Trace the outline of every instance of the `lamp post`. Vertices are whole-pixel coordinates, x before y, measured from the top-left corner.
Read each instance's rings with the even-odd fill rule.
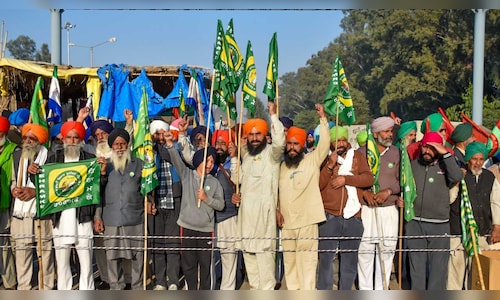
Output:
[[[117,41],[117,39],[116,37],[112,37],[107,40],[103,42],[96,44],[92,46],[88,46],[80,45],[74,43],[70,43],[69,46],[73,46],[77,47],[88,48],[90,51],[90,67],[93,67],[93,62],[94,48],[95,48],[104,44],[109,43],[113,43]]]
[[[67,64],[69,67],[70,63],[70,29],[75,28],[76,26],[76,24],[71,24],[70,22],[66,22],[64,29],[66,29],[67,33]]]

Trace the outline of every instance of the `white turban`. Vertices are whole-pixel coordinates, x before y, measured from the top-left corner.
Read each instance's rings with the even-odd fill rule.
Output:
[[[169,124],[164,121],[160,120],[153,120],[150,125],[150,128],[151,134],[155,134],[159,130],[169,131]]]

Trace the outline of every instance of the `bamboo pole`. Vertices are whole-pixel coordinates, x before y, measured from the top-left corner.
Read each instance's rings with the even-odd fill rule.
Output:
[[[231,118],[230,117],[230,112],[229,105],[226,105],[227,119],[227,124],[229,136],[229,141],[231,144],[232,140],[231,133],[230,122]]]
[[[239,175],[241,156],[241,135],[243,116],[243,88],[241,92],[242,95],[240,103],[240,119],[238,128],[237,145],[237,156],[236,175],[236,194],[239,194]],[[236,207],[240,207],[240,203],[236,203]],[[241,203],[241,198],[240,197],[240,201]]]
[[[275,101],[276,105],[276,114],[278,118],[279,116],[279,83],[278,85],[279,79],[276,79],[275,85],[276,93],[276,97]]]
[[[398,267],[398,286],[401,291],[402,288],[402,247],[403,237],[402,239],[403,231],[403,225],[404,211],[404,207],[400,208],[399,225],[399,240]]]
[[[476,246],[476,238],[472,226],[469,226],[469,228],[472,240],[473,248],[474,255],[478,270],[478,273],[482,290],[485,290],[484,278],[483,277],[482,269],[478,254],[478,250]]]
[[[146,194],[144,197],[144,244],[143,265],[143,290],[147,290],[147,247],[148,236],[147,231],[147,223],[148,219],[147,214],[148,214],[148,210],[147,203],[148,205],[147,196]]]
[[[203,175],[201,176],[200,185],[200,189],[202,189],[203,188],[205,176],[204,175],[206,163],[208,140],[210,124],[212,111],[213,95],[214,81],[215,73],[215,69],[214,69],[212,74],[212,78],[210,94],[209,109],[209,114],[207,122],[205,138],[205,143],[203,161],[202,163],[203,167]],[[201,200],[199,199],[198,198],[197,206],[199,209],[201,204]]]

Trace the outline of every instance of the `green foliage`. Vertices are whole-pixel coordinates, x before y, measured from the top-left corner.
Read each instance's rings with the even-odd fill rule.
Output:
[[[24,60],[34,60],[36,49],[36,42],[29,37],[24,35],[20,35],[20,36],[13,40],[7,41],[6,47],[14,58]]]
[[[35,56],[35,60],[38,61],[47,62],[51,62],[51,54],[48,47],[48,44],[44,43],[42,45],[40,50],[36,52]]]
[[[451,121],[462,122],[462,112],[471,119],[472,117],[472,103],[473,101],[472,86],[470,83],[466,90],[462,95],[463,103],[452,106],[445,110],[446,114]],[[483,116],[482,125],[488,129],[492,129],[496,124],[499,119],[500,103],[500,99],[494,97],[490,102],[487,97],[483,97]]]
[[[316,111],[314,110],[309,109],[307,110],[303,110],[301,111],[293,117],[294,126],[307,130],[311,129],[315,129],[315,128],[319,123],[319,117]]]
[[[269,124],[270,118],[269,120],[269,115],[267,107],[263,104],[259,97],[256,98],[255,105],[256,109],[255,110],[255,114],[254,118],[260,118],[266,120]],[[247,119],[251,118],[249,115],[248,110],[246,116]]]

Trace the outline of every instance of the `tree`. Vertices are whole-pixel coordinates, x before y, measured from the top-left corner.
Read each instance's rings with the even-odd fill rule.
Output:
[[[269,124],[269,114],[267,110],[267,106],[264,106],[264,105],[260,99],[261,98],[257,97],[255,103],[255,108],[256,106],[254,118],[260,118],[266,120]],[[246,118],[249,119],[250,117],[247,110],[247,113]]]
[[[40,50],[36,52],[35,56],[35,60],[38,61],[47,62],[51,62],[51,54],[48,47],[48,44],[44,43],[43,43]]]
[[[20,35],[15,39],[7,42],[6,47],[14,58],[24,60],[33,60],[35,56],[36,48],[36,42],[29,37],[24,35]]]

